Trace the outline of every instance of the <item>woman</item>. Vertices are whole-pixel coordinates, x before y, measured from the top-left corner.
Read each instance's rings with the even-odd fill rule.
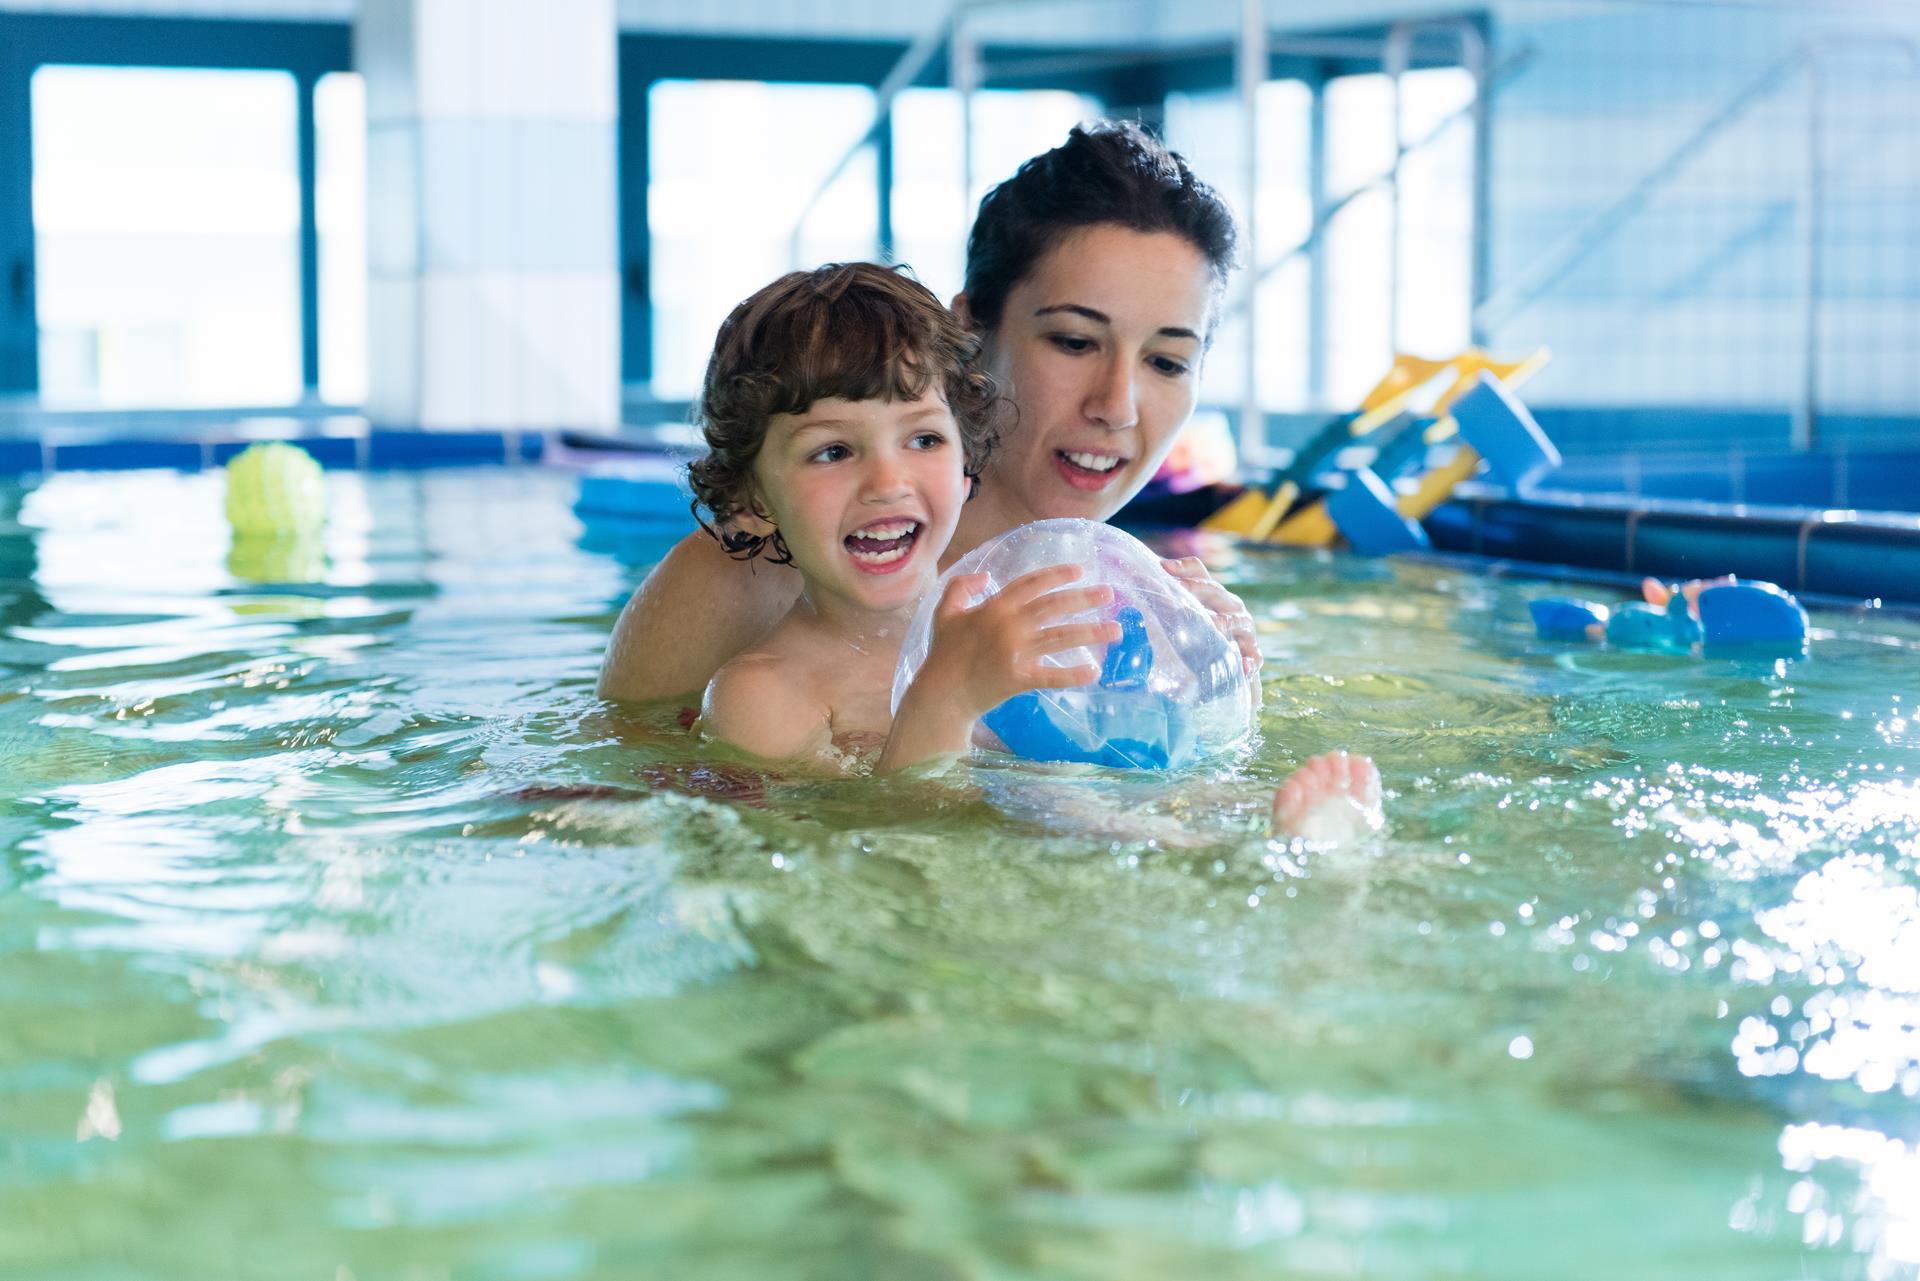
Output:
[[[1010,527],[1054,516],[1109,520],[1154,474],[1196,405],[1200,367],[1219,312],[1236,242],[1233,217],[1217,193],[1194,176],[1184,161],[1130,122],[1076,127],[1063,145],[1028,162],[984,199],[969,240],[965,287],[952,309],[985,338],[987,367],[1014,407],[949,548],[946,564]],[[735,560],[705,531],[685,537],[637,589],[616,624],[598,686],[602,697],[659,699],[699,690],[722,664],[763,636],[797,599],[801,581],[792,567]],[[1167,564],[1238,642],[1250,671],[1259,661],[1249,612],[1193,559]]]

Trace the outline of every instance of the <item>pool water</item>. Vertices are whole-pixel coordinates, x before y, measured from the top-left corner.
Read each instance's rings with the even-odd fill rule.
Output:
[[[1887,613],[1820,614],[1810,662],[1705,661],[1593,651],[1534,640],[1523,602],[1541,586],[1433,563],[1202,548],[1259,618],[1268,659],[1262,740],[1242,757],[1171,778],[984,763],[956,781],[786,781],[702,756],[669,707],[616,707],[592,694],[604,639],[641,566],[581,548],[566,474],[526,468],[332,477],[325,548],[229,550],[216,475],[62,475],[1,490],[0,1275],[10,1278],[746,1278],[1886,1278],[1920,1270],[1920,626]],[[1373,754],[1389,787],[1390,833],[1354,849],[1303,849],[1265,839],[1266,797],[1290,766],[1334,746]],[[314,588],[259,587],[277,563],[325,576]]]

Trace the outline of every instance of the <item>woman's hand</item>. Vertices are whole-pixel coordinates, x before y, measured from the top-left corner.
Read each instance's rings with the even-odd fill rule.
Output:
[[[1257,674],[1263,663],[1251,613],[1241,600],[1217,581],[1198,557],[1189,556],[1181,559],[1162,559],[1162,567],[1195,597],[1217,629],[1239,649],[1245,674],[1257,685]]]
[[[971,609],[965,603],[986,587],[986,574],[963,575],[950,581],[937,606],[929,655],[902,700],[877,771],[887,773],[934,757],[965,752],[976,718],[1012,696],[1033,689],[1056,689],[1090,684],[1099,678],[1098,665],[1059,666],[1042,660],[1069,649],[1111,643],[1120,637],[1117,622],[1060,623],[1061,618],[1110,605],[1114,594],[1107,585],[1064,589],[1083,574],[1079,565],[1060,565],[1027,573]]]

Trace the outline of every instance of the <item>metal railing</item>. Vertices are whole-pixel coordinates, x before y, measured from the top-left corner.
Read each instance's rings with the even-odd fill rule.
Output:
[[[1882,34],[1823,38],[1802,43],[1733,93],[1723,104],[1611,202],[1577,225],[1507,284],[1475,305],[1475,332],[1489,331],[1509,321],[1537,302],[1638,216],[1658,194],[1682,176],[1712,143],[1805,72],[1808,80],[1807,164],[1802,189],[1801,289],[1802,338],[1800,392],[1793,410],[1792,445],[1803,450],[1814,445],[1818,429],[1821,340],[1819,310],[1823,293],[1819,253],[1827,179],[1825,159],[1826,82],[1821,62],[1826,54],[1841,48],[1892,49],[1903,54],[1910,69],[1920,74],[1920,45],[1901,34]]]

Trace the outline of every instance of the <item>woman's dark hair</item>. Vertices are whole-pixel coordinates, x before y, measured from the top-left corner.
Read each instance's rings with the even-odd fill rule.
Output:
[[[1223,286],[1235,262],[1237,235],[1233,215],[1217,192],[1194,175],[1184,159],[1131,121],[1104,121],[1073,128],[1064,144],[1031,159],[984,197],[969,237],[964,287],[973,324],[984,331],[998,328],[1007,297],[1066,233],[1096,225],[1117,225],[1142,233],[1169,232],[1185,238],[1206,258],[1218,285]]]
[[[849,262],[786,274],[737,305],[718,330],[696,415],[709,452],[688,467],[696,519],[737,559],[751,559],[767,550],[773,563],[790,563],[791,557],[777,530],[765,537],[725,526],[743,512],[766,518],[752,491],[752,469],[774,414],[801,414],[822,398],[916,400],[937,387],[960,429],[964,475],[976,483],[994,441],[991,418],[998,398],[989,375],[975,367],[981,344],[934,295],[903,268]]]

